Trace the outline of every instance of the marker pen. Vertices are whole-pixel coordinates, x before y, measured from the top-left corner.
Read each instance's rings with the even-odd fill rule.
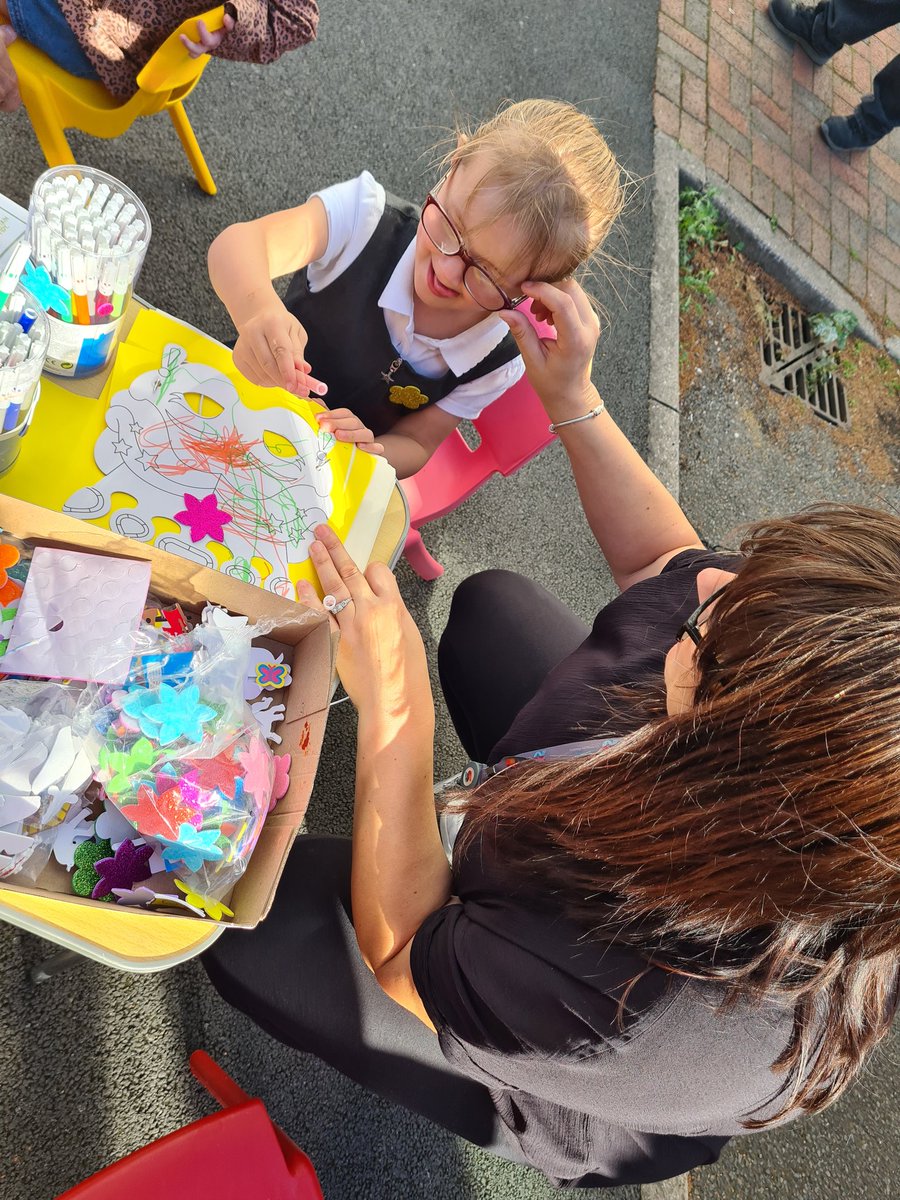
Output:
[[[117,269],[115,288],[112,302],[113,306],[112,315],[115,319],[120,316],[123,310],[124,304],[134,273],[134,265],[131,258],[127,257],[122,259]]]
[[[85,254],[85,275],[87,304],[89,317],[94,317],[97,293],[99,284],[99,264],[95,254]]]
[[[87,207],[88,213],[93,217],[99,216],[110,194],[110,189],[108,184],[102,182],[96,187]]]
[[[71,257],[72,279],[72,292],[73,296],[76,322],[80,324],[90,324],[90,319],[86,291],[86,266],[84,253],[80,249],[72,251]]]
[[[48,225],[53,232],[62,236],[62,218],[60,209],[54,205],[48,205],[46,212],[46,218]]]
[[[93,180],[88,176],[84,176],[77,184],[72,194],[73,201],[82,206],[86,204],[93,188]]]
[[[20,334],[13,323],[5,320],[0,323],[0,346],[5,346],[8,350],[14,344],[15,338]]]
[[[12,431],[17,425],[22,402],[21,397],[15,398],[10,401],[5,414],[2,428],[4,433]]]
[[[68,214],[63,218],[62,227],[62,234],[68,243],[78,244],[78,224],[77,220],[73,214]]]
[[[110,230],[104,226],[97,228],[96,238],[97,252],[102,255],[106,251],[110,249],[111,243]]]
[[[130,226],[122,232],[117,243],[118,248],[124,252],[130,252],[133,248],[136,236],[137,236],[133,230],[132,226]]]
[[[30,248],[27,242],[20,241],[12,255],[7,266],[0,276],[0,310],[5,306],[9,296],[15,289],[29,256]]]
[[[4,345],[0,346],[0,367],[5,366],[10,354],[10,348]],[[2,378],[1,374],[0,378]]]
[[[21,328],[23,333],[28,333],[31,329],[38,317],[38,312],[33,308],[25,307],[17,318],[17,322]]]
[[[52,254],[51,231],[48,225],[42,222],[36,227],[36,252],[39,264],[49,271],[52,264]]]
[[[113,192],[105,206],[102,215],[104,222],[108,224],[115,220],[125,202],[125,198],[120,192]]]
[[[116,218],[116,222],[119,226],[120,230],[124,230],[132,221],[135,217],[137,210],[135,205],[131,203],[127,203],[121,210]]]
[[[113,297],[115,289],[117,270],[116,260],[107,256],[101,259],[95,307],[96,317],[108,317],[114,312]]]
[[[30,347],[30,340],[26,334],[20,334],[17,338],[10,352],[6,365],[8,367],[12,367],[17,366],[27,358]]]
[[[57,186],[60,181],[70,196],[73,193],[78,184],[78,175],[71,173],[63,177],[57,177]]]
[[[57,248],[55,277],[58,285],[69,294],[70,302],[67,311],[60,313],[62,319],[69,322],[73,320],[71,308],[72,276],[72,260],[70,248],[62,241]]]

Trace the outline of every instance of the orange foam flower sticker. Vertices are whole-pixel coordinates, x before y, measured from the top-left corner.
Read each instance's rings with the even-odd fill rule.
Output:
[[[9,578],[6,568],[13,566],[19,561],[20,555],[16,548],[6,543],[0,543],[0,606],[8,605],[22,594],[22,586],[16,581]]]

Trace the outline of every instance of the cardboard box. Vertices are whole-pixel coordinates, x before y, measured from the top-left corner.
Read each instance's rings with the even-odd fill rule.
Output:
[[[274,627],[268,638],[284,645],[290,655],[292,683],[276,697],[287,709],[276,730],[283,742],[274,751],[292,754],[289,789],[267,818],[245,872],[235,887],[229,903],[236,916],[229,924],[252,929],[269,912],[283,867],[309,802],[321,750],[327,718],[337,640],[325,616],[283,598],[138,541],[119,536],[85,522],[5,496],[0,496],[0,529],[33,547],[42,546],[74,549],[150,562],[152,594],[179,602],[185,610],[200,611],[207,602],[220,605],[233,614],[274,621]],[[42,896],[52,895],[69,903],[107,909],[110,904],[72,895],[67,872],[52,859],[39,878],[40,887],[15,884],[15,876],[0,881],[0,889]],[[149,920],[202,920],[183,910],[147,910],[129,909]]]

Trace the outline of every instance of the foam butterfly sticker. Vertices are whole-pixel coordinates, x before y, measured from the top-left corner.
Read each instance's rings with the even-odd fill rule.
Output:
[[[119,846],[111,857],[101,858],[94,863],[94,867],[99,877],[91,892],[91,899],[105,899],[112,891],[113,887],[130,888],[137,882],[148,877],[149,863],[153,852],[150,846],[142,844],[137,846],[131,839],[126,839]]]

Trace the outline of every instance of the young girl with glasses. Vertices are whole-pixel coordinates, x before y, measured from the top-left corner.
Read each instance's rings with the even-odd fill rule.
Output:
[[[618,164],[593,122],[573,106],[562,102],[531,100],[511,105],[458,142],[443,162],[444,174],[422,207],[391,197],[369,173],[315,193],[304,205],[226,228],[209,251],[210,278],[236,326],[235,364],[249,380],[341,406],[319,415],[321,427],[372,452],[385,454],[402,478],[415,473],[462,420],[473,418],[521,378],[525,365],[507,328],[510,313],[526,299],[529,281],[557,281],[570,275],[599,249],[621,209],[623,196]],[[271,281],[292,271],[296,272],[282,303]]]

